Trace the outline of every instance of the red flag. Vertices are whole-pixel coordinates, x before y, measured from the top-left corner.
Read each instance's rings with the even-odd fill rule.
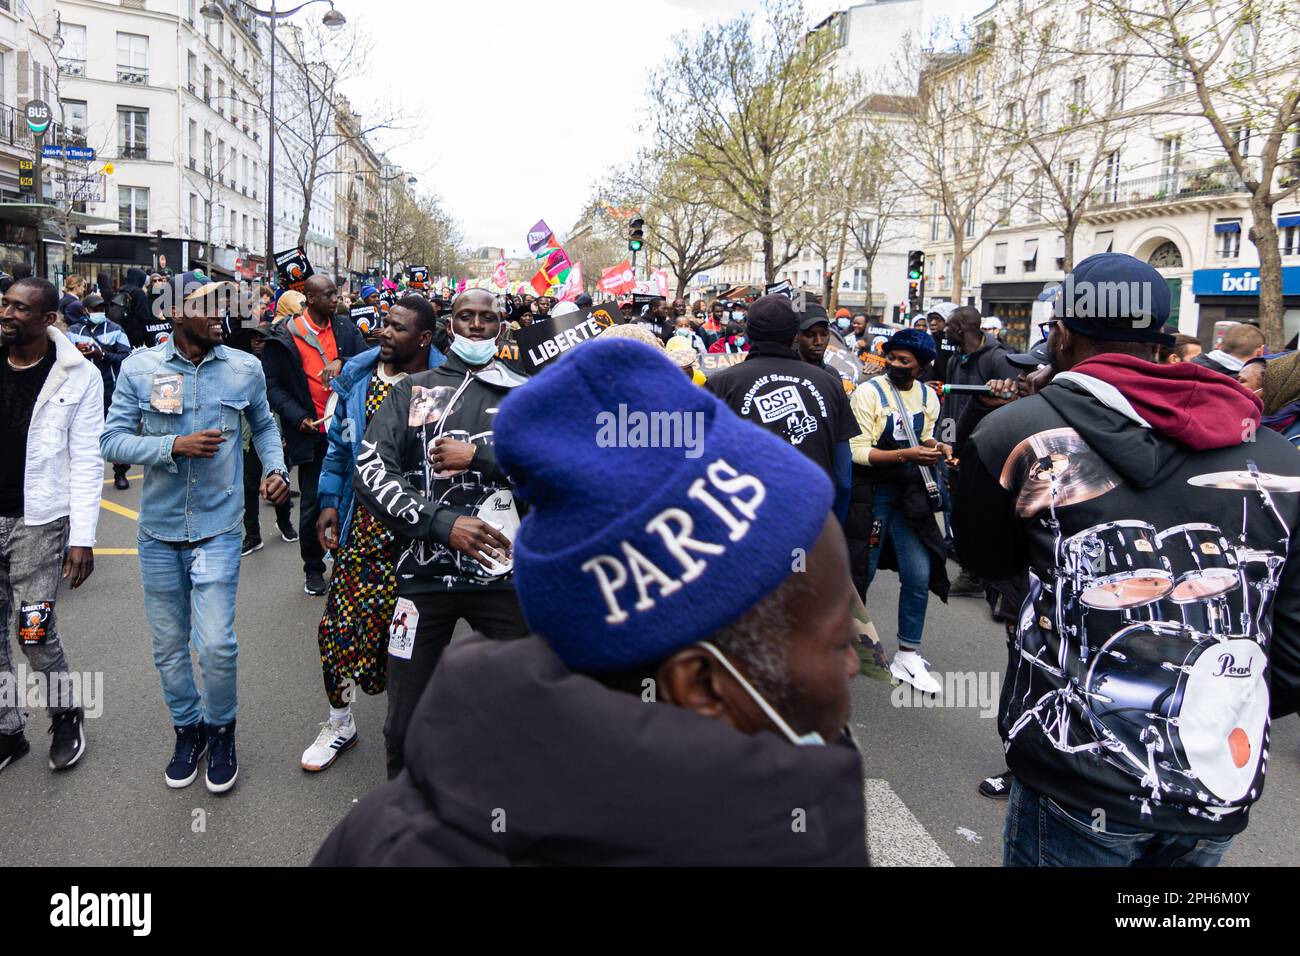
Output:
[[[550,279],[547,275],[546,271],[543,267],[530,279],[530,284],[538,296],[543,296],[547,294],[551,285]]]
[[[626,294],[632,290],[636,284],[630,261],[626,259],[619,264],[603,272],[597,287],[602,291],[616,295]]]

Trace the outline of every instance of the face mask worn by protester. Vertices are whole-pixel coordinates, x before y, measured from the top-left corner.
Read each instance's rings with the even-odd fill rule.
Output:
[[[495,356],[497,347],[495,339],[473,340],[463,336],[456,336],[451,343],[451,350],[470,366],[478,366],[487,364]]]

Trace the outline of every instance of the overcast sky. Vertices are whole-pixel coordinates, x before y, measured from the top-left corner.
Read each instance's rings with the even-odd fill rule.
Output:
[[[525,231],[541,217],[561,235],[574,223],[604,168],[630,157],[645,137],[638,129],[648,73],[668,56],[673,36],[760,6],[755,0],[489,0],[335,0],[351,24],[360,24],[378,43],[366,78],[345,88],[355,108],[364,111],[367,103],[395,101],[424,119],[390,151],[390,158],[419,178],[419,187],[435,190],[460,223],[467,245],[505,246],[507,253],[522,251]],[[983,0],[925,0],[926,19],[969,17],[989,4]],[[830,0],[807,0],[811,13],[819,17],[852,4]]]

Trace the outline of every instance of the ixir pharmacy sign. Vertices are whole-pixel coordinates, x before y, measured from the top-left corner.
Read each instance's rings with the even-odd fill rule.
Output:
[[[1195,296],[1239,296],[1258,297],[1260,281],[1258,268],[1198,269],[1193,274],[1193,291]],[[1283,267],[1283,296],[1300,296],[1300,267]]]

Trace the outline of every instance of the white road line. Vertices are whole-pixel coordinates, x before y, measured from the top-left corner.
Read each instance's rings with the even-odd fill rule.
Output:
[[[867,839],[870,862],[873,867],[900,866],[955,866],[953,862],[935,841],[885,780],[867,778],[864,788],[867,810],[868,826]]]

